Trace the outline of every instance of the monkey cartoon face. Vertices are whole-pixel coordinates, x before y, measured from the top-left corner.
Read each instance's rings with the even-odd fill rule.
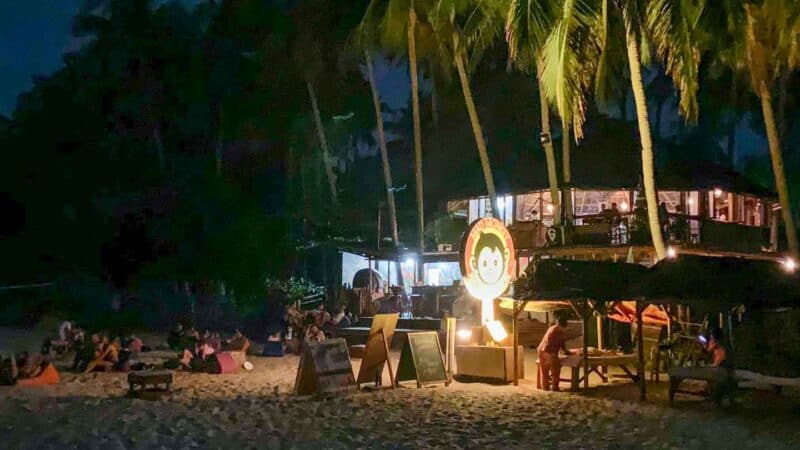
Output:
[[[473,270],[477,273],[481,281],[486,284],[491,285],[500,281],[504,273],[504,269],[509,256],[508,253],[499,237],[494,234],[488,233],[482,233],[479,238],[473,255],[471,261]]]

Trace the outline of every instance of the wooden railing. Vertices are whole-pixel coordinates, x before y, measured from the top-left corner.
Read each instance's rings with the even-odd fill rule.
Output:
[[[678,214],[669,214],[662,224],[662,232],[666,241],[691,246],[727,251],[747,253],[757,253],[769,247],[769,228],[750,226],[734,223],[722,222],[703,217]],[[635,229],[633,213],[608,217],[598,216],[579,217],[581,225],[573,225],[569,242],[574,245],[596,245],[600,246],[635,245],[645,245],[650,242],[649,232]],[[518,222],[508,228],[518,249],[534,249],[561,245],[557,243],[549,243],[546,237],[549,227],[539,222]]]

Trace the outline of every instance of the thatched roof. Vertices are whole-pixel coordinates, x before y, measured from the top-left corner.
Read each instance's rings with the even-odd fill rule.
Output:
[[[652,303],[676,303],[692,305],[707,310],[711,309],[722,311],[742,304],[750,308],[771,308],[800,305],[800,276],[797,272],[787,273],[782,264],[775,261],[747,259],[736,257],[719,257],[688,255],[680,255],[674,259],[665,259],[656,264],[638,286],[634,286],[633,290]]]
[[[647,269],[643,266],[637,264],[606,262],[608,261],[580,261],[549,259],[540,261],[532,275],[522,285],[517,287],[517,299],[528,300],[569,300],[586,299],[608,301],[630,300],[636,297],[633,293],[633,287],[639,285],[647,273]]]

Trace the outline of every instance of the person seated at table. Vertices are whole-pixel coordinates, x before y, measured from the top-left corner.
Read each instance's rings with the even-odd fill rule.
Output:
[[[708,336],[707,341],[703,344],[701,340],[703,350],[711,355],[711,367],[721,367],[723,368],[728,367],[727,352],[724,346],[719,342],[722,338],[722,331],[719,327],[712,329]]]
[[[199,373],[220,374],[221,368],[215,352],[212,346],[207,342],[201,339],[197,344],[194,353],[188,349],[185,349],[182,356],[179,361],[182,368],[188,371]]]
[[[566,347],[566,333],[567,321],[566,317],[559,317],[556,324],[550,327],[545,334],[537,349],[541,374],[543,379],[542,386],[544,390],[548,390],[559,391],[559,383],[561,368],[561,363],[559,359],[559,352],[561,351],[567,355],[573,354]]]

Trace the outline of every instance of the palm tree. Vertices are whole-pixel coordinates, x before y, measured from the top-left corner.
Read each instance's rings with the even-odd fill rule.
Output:
[[[744,23],[739,28],[739,38],[744,40],[747,58],[747,66],[753,90],[759,99],[766,129],[773,172],[790,253],[793,258],[800,259],[800,247],[792,213],[780,142],[781,138],[772,103],[772,90],[775,86],[775,80],[783,77],[800,67],[800,6],[797,2],[784,0],[765,0],[761,2],[747,2],[743,5],[744,11]]]
[[[418,41],[420,34],[430,36],[430,25],[425,17],[430,8],[433,0],[371,0],[366,10],[360,28],[367,30],[377,30],[380,37],[380,43],[387,51],[407,54],[409,63],[409,71],[411,84],[412,115],[414,135],[414,161],[417,211],[418,215],[418,248],[420,253],[424,253],[425,246],[424,225],[424,198],[422,162],[421,125],[419,99],[418,64]],[[420,271],[423,265],[418,264]]]
[[[543,2],[536,0],[512,0],[509,4],[505,27],[506,38],[509,48],[509,57],[522,71],[530,73],[535,71],[538,87],[542,130],[540,138],[545,154],[549,184],[553,209],[554,225],[560,224],[561,214],[558,179],[555,155],[553,147],[551,135],[549,105],[542,79],[543,64],[541,60],[541,50],[548,35],[553,21],[552,12],[548,7],[548,2]]]
[[[653,144],[641,68],[643,61],[649,62],[651,50],[662,60],[680,95],[679,109],[689,122],[697,119],[697,64],[700,54],[697,43],[698,19],[704,8],[704,2],[694,5],[675,0],[613,0],[614,9],[609,8],[608,0],[603,0],[598,4],[585,0],[565,0],[558,20],[544,48],[544,77],[549,99],[554,102],[564,123],[571,123],[576,137],[580,139],[585,112],[585,97],[592,83],[601,93],[612,63],[614,34],[624,33],[625,52],[636,109],[641,148],[642,173],[650,232],[657,259],[664,259],[666,252],[657,212],[658,203],[655,184]]]
[[[500,218],[501,214],[486,144],[469,81],[469,71],[476,66],[481,54],[492,46],[500,34],[504,20],[503,14],[505,11],[499,2],[467,2],[455,0],[438,0],[432,12],[431,21],[441,42],[452,58],[457,71],[472,130],[478,151],[487,191],[491,202],[493,215]]]

